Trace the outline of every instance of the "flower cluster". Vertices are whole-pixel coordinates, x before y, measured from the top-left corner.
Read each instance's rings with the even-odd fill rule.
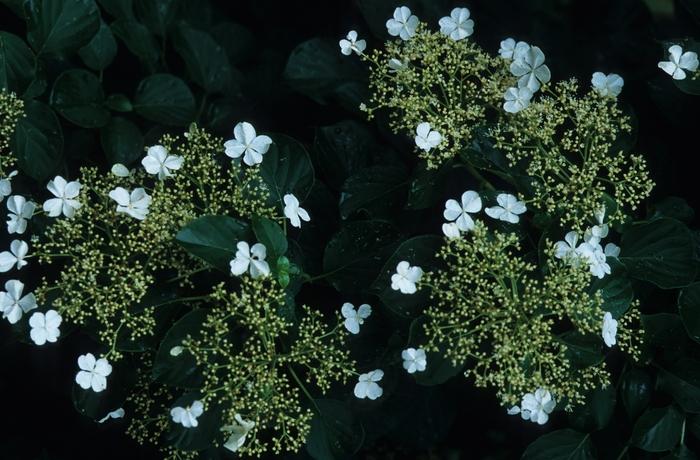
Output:
[[[16,126],[17,122],[23,114],[24,102],[13,93],[10,93],[3,89],[0,89],[0,201],[11,194],[11,179],[18,173],[11,170],[15,162],[14,156],[8,154],[9,144]]]

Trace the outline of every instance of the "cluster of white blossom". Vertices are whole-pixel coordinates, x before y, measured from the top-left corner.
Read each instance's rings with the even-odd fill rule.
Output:
[[[540,425],[547,423],[550,413],[554,410],[556,403],[550,392],[544,388],[539,388],[533,393],[528,393],[523,396],[520,406],[514,406],[507,411],[509,415],[513,415],[520,414],[523,420],[529,420]]]
[[[474,227],[474,221],[471,214],[476,214],[482,210],[482,200],[478,193],[474,191],[465,191],[461,197],[461,202],[451,199],[446,201],[443,216],[448,222],[442,225],[443,233],[449,238],[459,238],[461,233],[471,231]],[[521,214],[525,213],[527,209],[526,205],[515,196],[511,194],[502,193],[497,195],[496,200],[498,204],[495,206],[485,208],[484,211],[488,216],[494,219],[514,224],[519,222]]]

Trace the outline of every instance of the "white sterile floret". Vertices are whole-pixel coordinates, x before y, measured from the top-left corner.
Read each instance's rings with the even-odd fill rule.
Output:
[[[263,161],[263,156],[269,149],[273,139],[266,135],[257,135],[254,126],[247,122],[240,122],[233,129],[234,139],[228,140],[224,143],[225,150],[225,154],[230,157],[235,159],[243,155],[243,161],[246,165],[251,166],[259,164]]]
[[[533,93],[539,90],[541,85],[550,81],[551,77],[551,73],[548,67],[544,64],[545,60],[544,54],[538,46],[530,46],[525,52],[520,55],[511,63],[510,68],[512,75],[519,77],[518,86],[520,88],[526,87]]]
[[[588,263],[591,274],[600,279],[604,278],[605,275],[611,273],[611,268],[606,261],[606,256],[601,245],[596,242],[583,242],[577,249],[577,253]]]
[[[369,398],[370,400],[374,400],[380,397],[383,393],[383,389],[377,384],[383,377],[384,373],[381,369],[377,369],[368,373],[362,374],[358,377],[358,381],[354,388],[354,395],[360,399]]]
[[[235,257],[230,263],[230,268],[233,275],[239,276],[249,270],[251,277],[255,279],[267,276],[271,273],[268,263],[265,261],[266,257],[266,247],[260,243],[253,244],[252,249],[246,241],[237,242],[237,251]]]
[[[222,426],[221,431],[231,434],[225,443],[223,447],[233,452],[238,451],[245,443],[247,435],[255,426],[255,422],[243,419],[240,414],[234,414],[235,423],[232,425]]]
[[[621,251],[620,247],[613,243],[607,243],[605,247],[604,248],[604,253],[606,257],[610,257],[615,258],[619,257]]]
[[[75,215],[76,210],[81,206],[80,202],[76,199],[80,193],[81,185],[78,181],[67,182],[62,176],[57,176],[47,183],[47,188],[55,197],[44,202],[43,206],[43,210],[47,213],[49,217],[57,217],[61,215],[71,218]]]
[[[307,211],[303,208],[299,206],[300,204],[298,199],[292,194],[286,194],[283,199],[285,205],[284,210],[284,215],[289,219],[292,226],[299,228],[301,227],[301,220],[308,222],[310,221],[310,217]]]
[[[95,392],[101,392],[107,388],[107,377],[112,373],[112,367],[105,358],[96,359],[93,354],[88,353],[78,358],[78,363],[80,370],[76,375],[75,380],[78,385],[83,389],[91,389]]]
[[[427,366],[427,360],[425,350],[421,348],[416,349],[412,348],[408,348],[402,351],[401,355],[403,362],[403,368],[410,374],[417,372],[421,372],[425,370]]]
[[[391,73],[395,73],[408,67],[407,66],[406,64],[405,64],[400,60],[396,58],[392,58],[390,59],[389,59],[387,64],[390,70],[388,71]]]
[[[10,244],[10,250],[6,251],[0,252],[0,273],[8,272],[10,270],[15,266],[18,270],[20,269],[28,264],[28,262],[24,260],[27,255],[29,247],[26,242],[19,240],[13,240]]]
[[[10,195],[12,193],[12,189],[11,182],[12,178],[18,174],[16,170],[9,173],[7,177],[0,179],[0,201],[2,201],[5,197]]]
[[[526,42],[522,41],[517,42],[512,38],[507,38],[500,42],[500,46],[499,53],[500,57],[504,59],[511,60],[521,58],[524,54],[528,50],[530,46]]]
[[[358,33],[354,30],[350,30],[345,39],[341,39],[339,42],[340,49],[342,54],[347,56],[354,52],[359,56],[366,48],[366,41],[362,39],[358,40]]]
[[[438,145],[439,145],[442,139],[441,135],[436,131],[431,129],[431,125],[427,122],[423,122],[417,125],[416,131],[415,142],[418,147],[423,150],[427,152]]]
[[[419,23],[418,18],[414,15],[411,14],[411,10],[405,6],[395,8],[392,19],[387,20],[386,25],[388,32],[391,36],[398,36],[403,40],[409,40],[415,33]]]
[[[540,425],[544,425],[549,420],[549,415],[553,410],[556,404],[556,403],[549,391],[539,387],[534,393],[526,393],[522,399],[520,410],[521,417],[525,420],[529,420]]]
[[[97,422],[101,424],[111,419],[114,419],[123,418],[125,414],[125,410],[123,408],[119,408],[115,410],[110,412]]]
[[[586,230],[584,234],[584,240],[588,243],[595,245],[599,243],[602,239],[608,236],[609,230],[609,226],[605,222],[605,217],[606,209],[604,205],[596,210],[594,214],[597,223],[592,227]]]
[[[461,40],[473,34],[474,22],[470,17],[470,11],[466,8],[454,8],[449,16],[444,17],[439,20],[440,32],[445,35],[456,41]]]
[[[519,215],[524,213],[527,209],[525,203],[517,199],[514,195],[508,194],[499,194],[497,197],[498,206],[490,207],[485,208],[485,213],[492,218],[515,224],[519,222]]]
[[[507,89],[504,95],[504,100],[503,109],[509,113],[517,113],[528,107],[534,93],[526,87],[515,88],[515,86]]]
[[[461,197],[461,203],[453,199],[446,200],[445,209],[443,213],[444,218],[449,221],[454,221],[460,231],[471,231],[474,227],[474,222],[470,214],[479,212],[482,208],[482,200],[476,191],[465,191]]]
[[[54,310],[48,310],[45,314],[40,312],[36,312],[29,318],[29,324],[31,328],[30,333],[30,337],[35,344],[40,346],[48,342],[55,343],[60,335],[60,330],[59,328],[62,322],[62,318],[58,312]]]
[[[616,343],[616,338],[618,322],[613,318],[610,312],[605,312],[603,320],[602,329],[602,337],[605,343],[609,347],[613,347]]]
[[[563,241],[559,241],[555,243],[555,251],[554,255],[556,258],[571,261],[578,258],[577,246],[579,235],[574,231],[569,231],[565,236]]]
[[[678,45],[673,45],[668,48],[669,57],[669,61],[660,61],[657,66],[676,80],[682,80],[686,78],[686,71],[695,72],[698,68],[699,61],[697,53],[690,51],[684,53],[682,48]]]
[[[173,346],[169,351],[170,356],[176,357],[180,355],[184,350],[183,346]]]
[[[186,428],[197,427],[198,423],[197,419],[204,411],[204,407],[202,402],[196,399],[192,404],[186,407],[173,407],[170,412],[173,422],[180,424]]]
[[[18,322],[25,313],[37,308],[36,299],[33,293],[22,296],[24,288],[24,284],[18,280],[8,280],[5,284],[5,291],[0,292],[0,310],[3,314],[3,318],[6,318],[10,324],[14,324]]]
[[[621,92],[624,84],[624,80],[620,75],[613,73],[607,75],[601,72],[596,72],[592,74],[591,84],[594,90],[602,96],[609,97],[617,97]]]
[[[13,195],[8,198],[7,205],[8,213],[7,229],[9,234],[18,233],[16,234],[21,234],[25,232],[27,225],[27,220],[31,218],[37,206],[32,201],[27,201],[24,197],[17,195]]]
[[[371,306],[367,304],[360,305],[356,311],[353,304],[349,303],[344,303],[341,308],[341,315],[345,318],[344,323],[345,328],[352,334],[358,334],[360,330],[360,326],[364,323],[364,320],[370,316],[372,311]]]
[[[131,171],[123,164],[119,163],[115,163],[111,168],[111,172],[114,176],[119,177],[128,177],[131,175]]]
[[[149,206],[152,200],[151,196],[147,194],[143,188],[137,188],[130,192],[122,187],[118,187],[109,192],[109,197],[117,203],[116,212],[120,213],[124,213],[138,220],[144,220],[148,214],[149,210]]]
[[[142,160],[142,164],[147,172],[153,175],[157,175],[159,180],[162,180],[173,175],[172,171],[179,170],[182,166],[184,160],[183,156],[171,155],[165,147],[161,145],[156,145],[148,148],[146,156]]]
[[[391,288],[394,290],[398,290],[404,294],[414,294],[417,290],[416,282],[417,284],[422,277],[423,271],[419,266],[410,266],[409,262],[405,261],[402,261],[397,264],[396,273],[391,276]]]
[[[445,236],[450,239],[459,238],[460,236],[460,231],[458,225],[454,222],[449,222],[451,223],[446,223],[442,225],[442,230]]]

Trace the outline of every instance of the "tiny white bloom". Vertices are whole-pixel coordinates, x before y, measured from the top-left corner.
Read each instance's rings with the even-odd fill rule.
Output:
[[[542,425],[548,421],[549,415],[553,410],[556,404],[549,391],[541,388],[538,388],[534,394],[528,392],[523,398],[521,404],[521,417],[525,420],[530,420],[535,423]]]
[[[693,72],[697,70],[699,63],[697,53],[690,51],[684,53],[682,48],[678,45],[673,45],[668,48],[669,57],[669,61],[660,61],[657,66],[676,80],[682,80],[686,78],[686,74],[685,70]]]
[[[360,326],[364,323],[364,320],[370,316],[372,311],[371,306],[367,304],[360,305],[356,311],[353,304],[349,303],[343,303],[341,310],[341,315],[345,318],[344,325],[349,332],[353,334],[358,334],[360,330]]]
[[[153,175],[157,175],[159,180],[162,180],[167,177],[173,176],[172,171],[179,170],[182,166],[184,160],[183,156],[171,155],[165,147],[161,145],[156,145],[148,148],[146,156],[142,160],[142,164],[147,172]]]
[[[234,139],[228,140],[224,143],[225,150],[225,154],[232,158],[238,158],[243,154],[243,161],[246,165],[251,166],[261,163],[263,159],[263,155],[269,150],[272,140],[269,136],[263,135],[257,135],[254,126],[247,122],[240,122],[234,128]]]
[[[554,256],[559,259],[572,260],[578,256],[577,247],[578,240],[579,236],[575,231],[569,231],[565,236],[563,241],[559,241],[555,243],[555,251]]]
[[[394,290],[398,290],[404,294],[414,294],[417,290],[416,282],[419,282],[423,274],[423,270],[417,266],[410,266],[409,262],[405,261],[402,261],[397,264],[396,273],[391,276],[391,288]]]
[[[592,76],[591,82],[595,91],[602,96],[609,97],[617,97],[621,92],[624,84],[624,80],[620,75],[613,73],[607,75],[601,72],[595,72]]]
[[[47,188],[55,197],[44,202],[43,209],[50,217],[58,217],[62,214],[71,219],[75,214],[76,210],[80,208],[81,204],[77,199],[82,185],[77,181],[67,182],[62,176],[57,176],[47,183]]]
[[[421,372],[425,370],[427,366],[427,360],[425,350],[421,348],[416,349],[412,348],[408,348],[402,351],[401,356],[403,360],[403,368],[410,374],[417,372]]]
[[[237,243],[237,251],[235,257],[230,263],[231,273],[237,276],[239,276],[249,270],[251,277],[255,279],[270,275],[270,269],[268,264],[265,260],[266,256],[266,248],[262,243],[257,243],[250,247],[247,242],[242,241]]]
[[[405,6],[395,8],[392,19],[387,20],[386,25],[388,32],[391,36],[398,36],[403,40],[409,40],[414,35],[419,23],[418,18],[414,15],[411,14],[411,10]]]
[[[197,418],[203,414],[204,407],[201,401],[195,400],[190,406],[184,407],[173,407],[170,412],[173,422],[181,424],[185,428],[197,427],[198,423]]]
[[[125,414],[125,410],[123,408],[119,408],[115,410],[108,413],[108,414],[98,421],[98,423],[102,424],[103,423],[110,419],[114,419],[123,418]]]
[[[245,443],[247,435],[250,431],[255,426],[255,422],[243,419],[240,414],[235,414],[234,417],[236,422],[232,425],[228,425],[221,428],[222,431],[231,433],[224,445],[225,448],[233,452],[238,451]]]
[[[150,204],[152,199],[150,195],[147,194],[143,188],[137,188],[130,192],[122,187],[118,187],[109,192],[109,197],[117,203],[116,212],[120,213],[124,213],[138,220],[144,220],[148,214]]]
[[[408,67],[407,66],[407,65],[400,60],[396,58],[391,58],[388,62],[388,67],[390,68],[389,72],[394,73],[395,73]]]
[[[453,40],[458,41],[472,35],[474,27],[474,21],[468,17],[470,17],[470,11],[466,8],[454,8],[449,16],[444,17],[439,20],[440,30],[441,33],[448,36]]]
[[[509,113],[517,113],[528,107],[533,95],[532,91],[526,87],[515,88],[515,86],[507,89],[504,95],[504,99],[505,101],[503,105],[504,110]]]
[[[169,350],[169,354],[174,357],[176,357],[180,355],[184,350],[185,349],[181,346],[174,346]]]
[[[0,273],[7,272],[15,266],[18,270],[27,265],[29,263],[24,260],[28,252],[28,245],[26,242],[19,240],[13,240],[10,245],[10,251],[4,251],[0,253]]]
[[[18,174],[16,170],[9,173],[7,177],[0,179],[0,201],[2,201],[5,197],[10,195],[12,192],[11,182],[12,178]]]
[[[301,223],[300,219],[306,222],[310,222],[310,217],[307,211],[299,206],[299,202],[297,198],[292,194],[287,194],[282,198],[285,204],[284,211],[284,215],[289,219],[292,226],[300,228],[301,227]]]
[[[522,41],[517,42],[512,38],[507,38],[500,42],[500,46],[499,53],[502,58],[508,60],[517,59],[521,58],[530,47],[526,42]]]
[[[7,227],[9,234],[18,233],[16,234],[21,234],[25,232],[27,225],[27,220],[31,218],[37,206],[32,202],[26,200],[23,196],[13,195],[8,198],[7,207],[10,213],[8,216]]]
[[[24,284],[18,280],[8,280],[5,284],[5,291],[0,292],[0,310],[3,314],[3,318],[7,318],[9,323],[14,324],[20,320],[23,314],[27,313],[32,310],[37,308],[36,299],[33,293],[22,296],[24,288]]]
[[[449,238],[450,239],[459,238],[460,236],[460,231],[458,225],[454,222],[449,222],[451,223],[446,223],[442,225],[442,230],[445,236]]]
[[[492,218],[515,224],[519,222],[519,215],[524,213],[527,209],[525,203],[517,199],[514,195],[508,194],[499,194],[497,197],[498,206],[490,207],[485,208],[485,213]]]
[[[121,177],[127,177],[131,175],[131,171],[123,164],[119,163],[115,163],[111,168],[111,172],[114,176]]]
[[[618,322],[612,316],[610,312],[605,312],[603,320],[602,329],[602,336],[605,343],[608,347],[613,347],[616,343],[616,338]]]
[[[446,200],[445,209],[443,213],[444,218],[449,221],[454,221],[460,231],[471,231],[474,227],[474,222],[470,215],[479,212],[482,208],[482,200],[476,191],[465,191],[461,197],[461,204],[453,199]]]
[[[96,359],[93,354],[89,353],[79,356],[78,363],[80,370],[76,375],[75,380],[80,387],[86,390],[91,388],[95,392],[101,392],[107,388],[107,382],[106,378],[112,373],[112,367],[105,358]]]
[[[354,52],[359,56],[366,48],[366,41],[362,39],[357,41],[358,35],[355,30],[350,30],[345,39],[341,39],[339,42],[340,49],[342,54],[347,56]]]
[[[510,71],[514,76],[519,77],[518,84],[520,88],[526,87],[533,93],[539,90],[541,85],[550,81],[551,77],[551,73],[548,67],[544,64],[545,60],[544,54],[538,46],[530,46],[526,51],[512,62],[510,66]]]
[[[368,398],[374,400],[378,398],[383,394],[383,389],[375,382],[379,382],[383,378],[384,372],[377,368],[376,370],[360,375],[354,389],[354,395],[360,399]]]
[[[427,122],[423,122],[417,125],[416,131],[415,142],[418,147],[423,150],[427,152],[438,145],[442,139],[441,135],[436,131],[431,129],[431,125]]]
[[[48,310],[45,314],[40,312],[36,312],[30,317],[29,322],[30,328],[31,326],[30,336],[34,343],[39,346],[44,345],[47,341],[52,343],[56,342],[61,333],[59,328],[62,322],[62,318],[58,312],[54,310]]]
[[[619,257],[621,251],[620,247],[613,243],[607,243],[604,249],[604,253],[606,257],[611,257],[615,258]]]

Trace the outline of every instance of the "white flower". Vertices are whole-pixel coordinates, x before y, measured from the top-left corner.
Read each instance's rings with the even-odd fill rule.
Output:
[[[559,259],[569,260],[570,262],[577,259],[579,254],[577,250],[577,246],[579,235],[574,231],[569,231],[565,236],[563,241],[559,241],[555,243],[555,251],[554,256]]]
[[[506,410],[508,415],[513,415],[520,414],[521,412],[520,407],[517,405],[516,405]]]
[[[4,251],[0,253],[0,273],[7,272],[15,265],[18,270],[27,265],[29,263],[24,260],[28,252],[28,245],[26,242],[19,240],[13,240],[10,245],[10,251]]]
[[[114,176],[121,177],[127,177],[131,175],[131,171],[124,165],[120,163],[115,163],[111,168],[111,172]]]
[[[123,418],[125,414],[125,410],[123,408],[119,408],[115,410],[110,412],[104,417],[97,422],[101,424],[103,423],[110,419],[114,419]]]
[[[118,187],[109,192],[109,197],[117,203],[116,212],[121,213],[125,213],[138,220],[144,220],[148,214],[150,205],[152,198],[147,194],[143,188],[137,188],[130,192],[122,187]]]
[[[347,33],[346,39],[341,39],[339,42],[340,49],[342,54],[347,56],[354,52],[359,56],[366,48],[366,41],[362,39],[357,41],[358,35],[355,30],[352,30]]]
[[[427,122],[423,122],[417,125],[416,131],[415,142],[418,147],[423,150],[427,152],[438,145],[441,141],[442,137],[437,131],[431,129],[431,125]]]
[[[616,338],[618,322],[613,318],[610,312],[605,312],[603,320],[602,331],[602,336],[605,343],[608,347],[613,347],[616,343]]]
[[[699,62],[697,53],[690,51],[683,53],[683,49],[677,45],[673,45],[668,48],[669,57],[670,61],[660,61],[657,66],[676,80],[682,80],[686,78],[686,74],[685,70],[693,72],[697,70]]]
[[[172,171],[179,170],[182,166],[184,159],[182,156],[170,155],[167,149],[161,145],[148,147],[147,154],[141,162],[148,174],[157,175],[159,180],[162,180],[173,175]]]
[[[423,270],[417,266],[410,266],[407,261],[402,261],[397,264],[396,273],[391,276],[391,288],[394,290],[398,290],[404,294],[414,294],[417,290],[416,283],[419,282],[423,274]]]
[[[500,46],[499,53],[501,57],[508,60],[517,59],[521,58],[530,47],[526,42],[520,41],[516,43],[513,38],[507,38],[500,42]]]
[[[439,20],[440,30],[441,33],[448,36],[453,40],[459,41],[473,34],[474,22],[470,17],[470,11],[466,8],[453,8],[449,17],[444,17]]]
[[[228,425],[221,428],[222,431],[231,433],[231,434],[223,447],[233,452],[238,451],[244,444],[246,440],[246,437],[250,430],[255,426],[255,422],[243,419],[240,414],[235,414],[234,416],[236,423],[232,425]]]
[[[528,107],[532,98],[533,94],[527,87],[518,88],[512,87],[507,89],[504,95],[504,99],[505,101],[503,105],[504,110],[509,113],[517,113]]]
[[[391,36],[398,36],[403,40],[408,40],[414,35],[419,23],[418,18],[414,15],[411,14],[411,10],[405,6],[395,8],[392,19],[387,20],[386,25],[388,32]]]
[[[421,348],[416,349],[412,348],[408,348],[402,351],[401,356],[403,360],[403,368],[410,374],[417,372],[421,372],[425,370],[427,366],[427,362],[425,350]]]
[[[202,415],[204,409],[202,401],[194,400],[191,405],[184,408],[182,407],[173,407],[170,412],[173,422],[181,424],[185,428],[197,427],[198,423],[197,418]]]
[[[482,208],[482,201],[477,192],[473,191],[465,191],[461,197],[461,204],[453,199],[446,200],[445,209],[443,213],[444,218],[449,221],[454,221],[460,231],[471,231],[474,227],[474,222],[469,213],[478,213]]]
[[[604,249],[604,253],[606,257],[611,257],[615,258],[619,257],[621,251],[620,247],[613,243],[607,243]]]
[[[549,68],[544,64],[545,60],[544,54],[538,46],[530,46],[527,50],[515,59],[510,66],[510,71],[514,76],[519,77],[518,84],[519,88],[527,87],[533,93],[539,90],[541,85],[550,81],[551,75]]]
[[[96,360],[93,354],[88,353],[78,358],[78,365],[81,370],[76,374],[75,381],[80,387],[86,390],[91,388],[95,392],[101,392],[107,388],[107,382],[106,377],[110,375],[112,371],[112,367],[104,357]]]
[[[251,166],[261,163],[263,159],[263,155],[267,152],[273,140],[268,136],[264,135],[257,135],[253,126],[247,122],[240,122],[234,128],[234,139],[229,140],[224,143],[225,150],[225,154],[232,158],[238,158],[243,154],[243,161],[246,165]]]
[[[450,239],[459,238],[460,236],[460,231],[458,225],[454,222],[449,222],[451,223],[446,223],[442,225],[442,230],[446,237]]]
[[[406,64],[405,64],[400,60],[396,58],[391,58],[388,62],[388,67],[390,68],[389,72],[391,73],[395,73],[408,67],[407,66]]]
[[[603,238],[607,237],[609,230],[609,226],[604,222],[605,218],[605,214],[606,210],[604,205],[595,211],[595,217],[597,224],[590,228],[585,231],[584,236],[584,241],[594,246],[598,244]]]
[[[5,284],[5,291],[0,293],[0,310],[3,314],[3,318],[7,318],[9,323],[14,324],[20,320],[23,314],[27,313],[32,310],[37,308],[36,299],[33,293],[22,296],[24,288],[24,284],[17,280],[8,280]]]
[[[173,346],[169,351],[170,356],[176,357],[180,355],[184,350],[185,349],[181,346]]]
[[[541,388],[538,388],[534,394],[530,393],[525,394],[522,400],[520,409],[521,417],[525,420],[530,420],[535,423],[542,425],[548,421],[549,415],[553,410],[556,404],[549,391]]]
[[[62,322],[62,318],[59,313],[54,310],[48,310],[45,314],[40,312],[36,312],[30,317],[29,322],[30,328],[31,326],[30,336],[34,343],[39,346],[44,345],[47,341],[52,343],[56,342],[61,333],[59,328]]]
[[[485,208],[485,213],[492,218],[515,224],[519,222],[519,214],[523,214],[527,209],[525,203],[517,199],[514,195],[508,194],[499,194],[497,197],[498,206]]]
[[[359,334],[360,326],[364,323],[364,319],[368,318],[371,314],[372,310],[370,305],[366,304],[360,305],[356,311],[353,304],[349,303],[343,303],[341,310],[341,315],[345,318],[344,325],[349,332],[353,334]]]
[[[621,92],[624,84],[624,80],[620,75],[613,73],[606,75],[601,72],[595,72],[592,76],[591,82],[595,91],[602,96],[611,97],[617,97]]]
[[[77,181],[67,182],[62,176],[57,176],[47,183],[47,188],[55,197],[44,202],[43,209],[51,217],[57,217],[62,214],[69,218],[73,217],[76,211],[81,206],[80,202],[76,199],[79,194],[82,185]]]
[[[33,202],[27,201],[24,197],[17,195],[12,195],[7,202],[7,209],[11,212],[8,216],[7,227],[9,234],[18,233],[16,234],[21,234],[25,232],[27,225],[27,220],[33,216],[36,206]]]
[[[18,174],[17,170],[10,172],[6,178],[0,179],[0,201],[2,201],[5,197],[10,195],[12,192],[11,182],[12,178]]]
[[[307,211],[299,206],[299,202],[297,198],[292,194],[287,194],[282,198],[285,204],[284,211],[284,215],[289,219],[292,226],[300,228],[301,227],[301,223],[300,219],[306,222],[310,221],[310,217]]]
[[[375,382],[379,382],[383,378],[384,372],[377,368],[376,370],[360,375],[354,389],[354,395],[360,399],[368,398],[374,400],[378,398],[383,394],[383,389]]]
[[[589,264],[591,274],[601,279],[607,274],[611,274],[611,268],[606,261],[606,256],[601,245],[596,242],[583,242],[577,249],[577,253]]]
[[[265,260],[266,256],[266,248],[262,243],[257,243],[250,247],[247,242],[242,241],[237,243],[237,251],[235,257],[230,263],[231,273],[237,276],[241,275],[250,269],[250,276],[255,279],[270,275],[270,269],[268,264]]]

